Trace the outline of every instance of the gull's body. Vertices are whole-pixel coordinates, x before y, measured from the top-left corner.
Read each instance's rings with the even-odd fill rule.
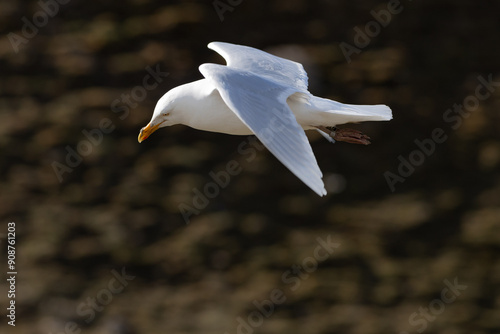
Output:
[[[185,111],[179,115],[178,124],[186,125],[199,130],[236,135],[250,135],[255,134],[226,104],[217,89],[212,85],[208,79],[202,79],[173,88],[170,95],[164,95],[157,104],[163,103],[162,99],[169,99],[173,95],[178,96],[178,108]],[[380,115],[375,114],[371,115],[362,114],[342,113],[340,108],[346,108],[373,107],[366,106],[347,105],[313,96],[309,96],[299,93],[295,93],[286,99],[286,103],[294,115],[299,125],[305,130],[315,129],[318,125],[333,126],[353,122],[357,122],[373,120],[382,120]],[[337,109],[337,113],[324,109],[330,107],[329,102]],[[188,96],[184,100],[182,96]]]
[[[320,196],[326,194],[322,180],[322,176],[311,148],[303,130],[316,129],[326,136],[327,127],[352,122],[389,120],[393,117],[390,108],[384,105],[365,106],[344,104],[334,101],[313,96],[307,89],[307,74],[300,64],[248,47],[213,41],[208,47],[220,53],[228,62],[227,66],[212,64],[202,64],[199,69],[206,78],[173,88],[158,101],[151,122],[140,132],[139,141],[146,139],[151,133],[161,127],[177,124],[183,124],[200,130],[237,135],[246,135],[255,134],[268,149],[286,166]],[[367,143],[358,136],[345,136],[353,142]]]

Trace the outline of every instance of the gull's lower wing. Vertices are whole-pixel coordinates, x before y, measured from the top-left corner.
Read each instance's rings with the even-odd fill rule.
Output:
[[[301,64],[290,60],[275,56],[263,51],[250,47],[221,42],[214,42],[207,44],[209,48],[219,53],[227,62],[228,67],[239,69],[253,73],[258,76],[264,77],[283,85],[293,87],[299,91],[307,93],[308,85],[308,79],[307,74]]]
[[[282,85],[249,72],[215,64],[202,64],[199,71],[215,85],[224,101],[235,114],[250,128],[261,141],[282,163],[315,192],[321,196],[326,194],[321,172],[304,131],[297,122],[293,113],[288,106],[286,102],[287,97],[296,92],[295,88]]]

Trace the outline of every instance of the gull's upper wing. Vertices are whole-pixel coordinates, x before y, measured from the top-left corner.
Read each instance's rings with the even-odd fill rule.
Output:
[[[275,56],[260,50],[250,47],[221,42],[214,42],[207,44],[209,48],[219,53],[227,62],[227,66],[232,68],[241,69],[284,85],[294,87],[300,92],[307,93],[308,83],[308,79],[307,74],[301,64],[290,60]]]
[[[321,172],[304,131],[297,122],[293,113],[287,105],[286,100],[291,94],[297,92],[297,88],[283,85],[269,79],[265,76],[260,76],[250,72],[221,65],[211,64],[204,64],[199,67],[201,73],[214,84],[226,104],[255,134],[268,149],[289,169],[300,179],[319,195],[322,196],[326,194]]]

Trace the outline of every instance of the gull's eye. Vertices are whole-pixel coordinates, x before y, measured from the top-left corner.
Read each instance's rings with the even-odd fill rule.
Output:
[[[166,116],[164,117],[169,116],[170,116],[170,113],[164,113],[163,116]]]

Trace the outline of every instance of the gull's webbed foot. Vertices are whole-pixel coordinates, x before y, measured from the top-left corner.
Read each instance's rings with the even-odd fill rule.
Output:
[[[333,130],[331,130],[325,127],[321,126],[322,127],[316,127],[320,130],[330,135],[334,140],[338,141],[342,141],[355,144],[370,145],[370,137],[357,130],[345,128],[339,129],[334,127]]]

